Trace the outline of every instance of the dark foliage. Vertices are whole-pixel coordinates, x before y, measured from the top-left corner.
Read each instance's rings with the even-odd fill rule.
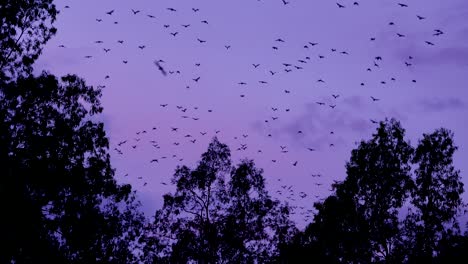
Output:
[[[453,155],[457,148],[453,142],[453,133],[445,129],[439,129],[432,133],[423,135],[423,139],[419,143],[413,158],[414,163],[418,166],[415,172],[415,187],[412,192],[412,204],[414,208],[407,217],[406,223],[407,239],[407,248],[411,250],[408,257],[411,262],[418,263],[424,262],[427,263],[433,262],[436,256],[440,254],[443,239],[447,243],[454,235],[450,233],[459,230],[456,218],[461,209],[462,204],[461,195],[463,192],[463,184],[459,175],[459,171],[455,170],[453,163]]]
[[[295,230],[288,217],[290,208],[271,198],[266,190],[262,170],[255,168],[253,161],[244,160],[236,167],[231,167],[230,154],[229,148],[214,138],[197,167],[193,170],[185,166],[178,167],[173,179],[176,189],[175,194],[165,194],[163,208],[157,211],[152,231],[153,236],[151,246],[145,249],[152,262],[158,260],[173,263],[186,263],[190,261],[195,261],[199,263],[264,263],[273,261],[278,255],[278,246],[282,243],[286,243],[288,239]],[[161,247],[159,251],[157,245]]]
[[[56,29],[52,25],[56,18],[58,12],[52,0],[2,0],[0,3],[0,81],[13,78],[20,76],[26,76],[31,73],[31,66],[41,53],[43,45],[56,33]]]
[[[133,261],[132,243],[139,234],[139,227],[144,219],[136,210],[137,206],[130,185],[118,185],[114,180],[108,152],[108,141],[102,124],[92,119],[102,111],[99,99],[102,91],[88,86],[80,78],[70,75],[57,80],[54,76],[44,73],[38,77],[21,78],[2,87],[0,94],[0,160],[1,164],[0,187],[0,202],[3,213],[0,222],[1,238],[3,247],[0,256],[0,263],[80,263],[127,263]]]
[[[462,207],[461,195],[464,189],[458,172],[453,166],[453,155],[457,148],[453,144],[453,134],[445,129],[439,129],[430,135],[425,134],[415,150],[404,138],[404,130],[396,120],[382,122],[371,140],[361,142],[357,149],[353,149],[350,161],[346,164],[347,176],[344,181],[334,184],[335,193],[322,202],[314,205],[318,212],[304,231],[297,235],[289,245],[282,250],[283,262],[298,263],[302,259],[316,260],[320,263],[460,263],[458,257],[466,256],[467,244],[467,236],[460,235],[456,218]],[[407,213],[402,209],[406,201],[411,211]],[[411,169],[412,162],[416,168],[413,176]]]

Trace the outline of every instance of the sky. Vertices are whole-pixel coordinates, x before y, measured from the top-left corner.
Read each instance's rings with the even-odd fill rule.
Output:
[[[325,0],[289,0],[286,5],[280,0],[59,0],[55,2],[60,11],[56,24],[59,32],[46,46],[35,67],[38,71],[45,70],[58,75],[77,74],[93,86],[104,85],[102,101],[105,111],[100,117],[110,138],[112,161],[119,182],[132,184],[142,202],[144,211],[151,216],[162,204],[162,195],[173,190],[170,180],[177,165],[185,165],[194,168],[214,135],[230,147],[235,165],[243,158],[253,158],[258,167],[263,169],[269,191],[275,197],[297,207],[294,218],[300,226],[311,220],[309,210],[315,202],[331,194],[330,184],[345,178],[345,165],[358,141],[370,139],[377,125],[371,122],[395,117],[406,130],[407,139],[415,146],[422,135],[443,127],[453,130],[458,148],[453,162],[468,187],[468,101],[468,2],[464,0],[404,0],[358,1],[341,0],[337,2]],[[158,60],[168,75],[163,74],[153,62]],[[285,194],[284,184],[294,190],[294,195]],[[300,192],[307,194],[305,198],[298,197]],[[462,197],[468,201],[467,192]]]

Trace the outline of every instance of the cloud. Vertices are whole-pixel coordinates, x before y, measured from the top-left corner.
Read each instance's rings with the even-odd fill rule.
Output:
[[[363,110],[366,106],[366,102],[362,96],[348,96],[350,97],[346,97],[343,101],[344,104],[354,109],[355,110]]]
[[[427,99],[421,100],[419,104],[424,111],[435,111],[439,112],[440,111],[455,110],[460,109],[465,107],[465,104],[461,99],[457,98],[434,98],[430,99]]]
[[[463,66],[468,66],[468,46],[460,47],[442,48],[436,53],[430,56],[423,57],[419,59],[424,63],[432,64],[433,63],[438,63],[453,64]]]
[[[398,50],[399,57],[407,57],[408,53],[415,57],[414,63],[420,65],[432,65],[451,64],[457,66],[468,66],[468,45],[464,46],[459,45],[459,46],[446,47],[446,48],[441,47],[434,51],[426,49],[422,49],[414,47],[410,47],[404,50]]]
[[[433,16],[437,15],[434,22],[436,26],[424,32],[420,31],[416,32],[412,32],[412,41],[408,41],[398,49],[396,51],[396,55],[401,59],[406,60],[410,54],[414,57],[413,63],[420,65],[428,65],[433,66],[442,64],[460,66],[468,66],[468,24],[465,23],[468,16],[468,1],[462,0],[447,6],[442,10],[435,10]],[[434,36],[435,29],[440,29],[445,33],[439,36]],[[427,46],[423,41],[430,41],[434,43],[434,47]]]
[[[313,103],[307,104],[305,111],[301,114],[282,123],[270,132],[278,137],[286,137],[293,142],[293,145],[302,147],[307,146],[318,150],[326,148],[332,143],[336,146],[346,144],[349,140],[349,136],[366,134],[372,130],[373,126],[368,118],[360,115],[366,112],[361,111],[365,106],[363,99],[358,97],[348,99],[333,110],[327,106],[320,106]],[[261,129],[261,125],[257,124],[254,128]],[[302,130],[302,134],[297,132]]]

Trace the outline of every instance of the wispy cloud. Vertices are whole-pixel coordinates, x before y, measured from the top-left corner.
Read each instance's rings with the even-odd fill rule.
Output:
[[[278,137],[285,137],[296,146],[316,148],[318,150],[328,148],[332,143],[336,146],[349,142],[342,135],[350,136],[348,135],[368,133],[373,127],[369,119],[359,115],[366,106],[363,98],[353,97],[345,100],[345,103],[340,105],[336,108],[332,109],[327,106],[320,106],[313,103],[307,104],[303,113],[292,118],[288,118],[288,121],[282,123],[271,132]],[[257,125],[256,128],[258,129],[261,127]]]
[[[457,46],[447,47],[441,47],[435,50],[422,49],[418,46],[417,48],[415,45],[406,47],[406,48],[398,50],[397,56],[402,58],[406,58],[409,53],[414,57],[414,63],[418,65],[447,65],[464,66],[468,66],[468,44],[463,45],[458,44]],[[468,33],[465,41],[468,43]]]
[[[466,106],[464,102],[461,99],[457,98],[434,98],[430,99],[427,99],[421,100],[419,104],[424,111],[439,111],[454,110],[463,108]]]

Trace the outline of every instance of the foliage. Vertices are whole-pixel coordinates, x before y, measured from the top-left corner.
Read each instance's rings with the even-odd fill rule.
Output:
[[[138,228],[143,219],[136,209],[138,205],[135,201],[129,185],[117,185],[108,152],[108,143],[103,124],[92,120],[103,110],[100,101],[101,91],[86,85],[82,79],[72,75],[65,76],[58,80],[50,74],[44,73],[38,77],[21,77],[15,82],[11,82],[2,89],[0,95],[0,159],[2,166],[0,181],[0,203],[4,213],[0,221],[0,233],[3,247],[0,262],[31,263],[65,262],[70,263],[127,263],[133,261],[132,243],[139,235]]]
[[[314,205],[318,212],[305,231],[298,234],[283,252],[285,262],[295,263],[298,259],[313,258],[322,263],[444,263],[453,262],[455,256],[465,256],[467,236],[460,236],[456,218],[461,210],[463,186],[458,172],[453,165],[453,155],[457,148],[453,142],[453,133],[445,129],[439,129],[431,134],[425,134],[415,150],[404,138],[404,129],[394,119],[381,122],[371,140],[361,142],[357,148],[352,151],[350,161],[346,164],[347,176],[344,181],[332,185],[336,192],[323,201]],[[408,213],[401,222],[403,205],[411,207]],[[411,165],[417,168],[412,176]]]
[[[175,194],[165,194],[163,208],[156,213],[152,234],[159,239],[155,239],[163,249],[160,255],[156,256],[157,248],[147,248],[147,252],[153,252],[153,261],[164,256],[167,262],[174,263],[186,263],[192,261],[200,263],[221,263],[230,262],[241,263],[270,262],[277,254],[278,245],[295,230],[288,218],[288,208],[270,197],[266,189],[262,170],[255,168],[253,161],[244,160],[236,167],[231,167],[230,154],[229,148],[214,138],[196,168],[192,170],[185,166],[178,167],[172,181],[176,186]],[[228,176],[230,181],[225,182]]]
[[[337,194],[344,198],[349,197],[353,200],[358,214],[367,222],[368,230],[360,235],[366,236],[370,244],[371,255],[377,259],[385,260],[392,259],[392,252],[398,239],[399,229],[398,213],[409,193],[412,183],[410,175],[410,161],[413,150],[409,143],[404,140],[404,130],[397,121],[393,120],[382,122],[371,140],[361,142],[357,149],[353,150],[350,161],[346,164],[347,177],[343,183],[337,187]]]
[[[417,147],[412,161],[418,166],[415,172],[415,187],[412,193],[412,204],[415,209],[408,217],[407,221],[408,237],[411,242],[406,246],[412,249],[411,260],[416,263],[432,261],[434,254],[438,255],[438,246],[441,239],[449,232],[458,230],[458,225],[456,217],[461,208],[462,203],[461,196],[463,192],[463,184],[459,175],[459,171],[455,170],[453,163],[453,157],[454,153],[457,149],[453,142],[453,133],[446,129],[439,129],[430,134],[424,134]]]
[[[0,81],[7,79],[15,78],[19,76],[26,76],[31,73],[31,66],[41,53],[44,44],[56,33],[56,29],[52,25],[55,20],[58,12],[52,0],[1,0],[0,6]]]

